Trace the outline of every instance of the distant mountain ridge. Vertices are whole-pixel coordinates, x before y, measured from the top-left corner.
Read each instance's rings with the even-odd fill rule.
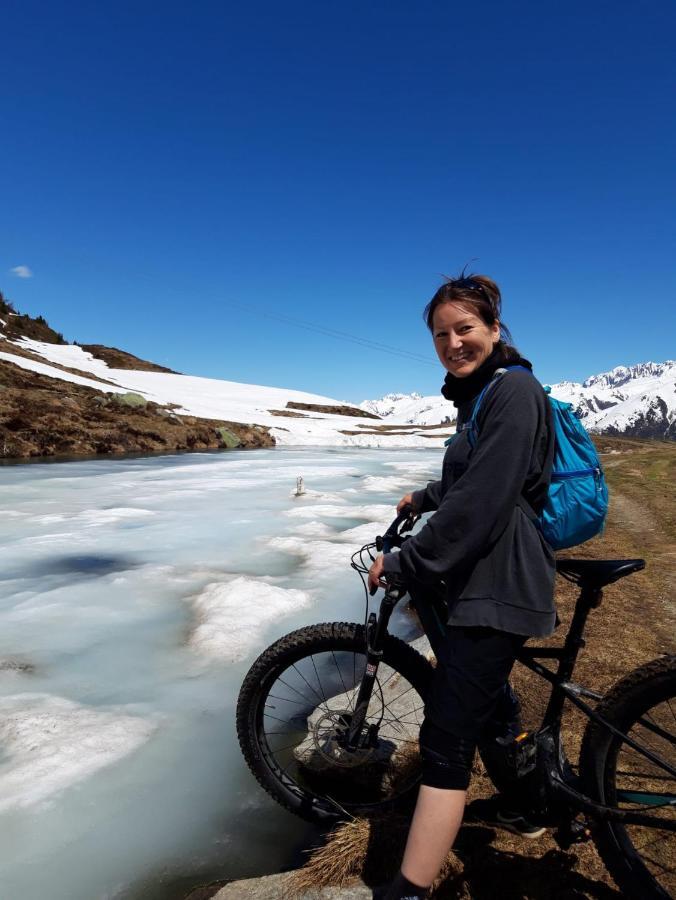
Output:
[[[620,365],[607,372],[590,376],[582,383],[566,381],[551,385],[551,393],[555,398],[571,403],[588,430],[597,433],[635,437],[646,437],[676,440],[676,361],[668,360],[661,363],[645,362],[630,366]],[[363,401],[359,407],[389,420],[403,420],[411,424],[433,424],[455,419],[455,407],[439,395],[425,396],[416,393],[406,394],[389,394],[380,399]]]
[[[451,432],[456,409],[439,394],[431,396],[395,393],[359,404],[364,416],[344,402],[306,392],[183,375],[124,351],[98,344],[70,344],[42,318],[21,314],[0,292],[0,458],[57,453],[119,452],[132,450],[195,449],[222,446],[224,429],[246,446],[260,446],[264,442],[307,446],[440,447]],[[676,439],[676,361],[647,362],[591,376],[584,383],[564,382],[552,386],[553,395],[572,404],[590,431],[618,436]]]

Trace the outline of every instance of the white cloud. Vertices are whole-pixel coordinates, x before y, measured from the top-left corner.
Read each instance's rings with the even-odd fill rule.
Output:
[[[33,273],[29,267],[25,265],[20,265],[12,268],[10,272],[17,277],[22,278],[29,278],[33,277]]]

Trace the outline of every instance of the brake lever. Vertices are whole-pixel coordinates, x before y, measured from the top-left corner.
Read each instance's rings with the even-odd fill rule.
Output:
[[[392,547],[401,547],[402,541],[401,535],[411,530],[420,517],[420,514],[415,512],[411,505],[407,504],[392,522],[383,536],[377,536],[375,542],[377,551],[386,553],[391,551]]]
[[[411,510],[410,514],[406,520],[402,525],[399,531],[400,535],[412,530],[415,525],[421,516],[419,513],[415,513]]]

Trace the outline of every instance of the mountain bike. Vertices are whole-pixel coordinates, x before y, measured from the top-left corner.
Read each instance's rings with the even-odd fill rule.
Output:
[[[360,574],[366,593],[365,623],[324,623],[301,628],[279,639],[259,656],[244,679],[237,704],[237,731],[244,758],[258,781],[283,807],[311,822],[324,823],[386,812],[414,800],[422,771],[417,742],[427,692],[434,672],[432,660],[388,631],[391,614],[406,592],[402,584],[388,582],[377,613],[371,611],[364,577],[377,552],[400,547],[418,517],[406,509],[374,543],[365,545],[352,556],[352,567]],[[557,560],[558,573],[580,587],[571,624],[561,647],[524,646],[517,660],[550,685],[550,695],[539,727],[513,736],[504,749],[511,770],[540,821],[555,829],[554,836],[562,847],[591,838],[612,877],[627,896],[649,900],[676,897],[676,655],[666,655],[633,670],[603,695],[571,681],[589,613],[601,605],[604,587],[646,567],[644,560]],[[565,702],[571,703],[588,718],[576,769],[567,759],[560,731]],[[442,602],[416,609],[433,652],[443,638],[446,618]]]

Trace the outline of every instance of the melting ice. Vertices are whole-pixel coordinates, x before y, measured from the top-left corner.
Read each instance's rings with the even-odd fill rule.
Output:
[[[274,450],[0,467],[3,514],[0,520],[0,898],[67,900],[179,898],[194,884],[278,870],[307,839],[307,827],[271,802],[245,769],[235,737],[234,708],[241,679],[257,654],[275,638],[306,623],[336,620],[363,620],[363,590],[349,563],[350,554],[390,522],[399,496],[436,476],[440,451],[328,450]],[[303,476],[306,493],[294,497],[297,475]],[[402,614],[398,629],[408,627]]]

